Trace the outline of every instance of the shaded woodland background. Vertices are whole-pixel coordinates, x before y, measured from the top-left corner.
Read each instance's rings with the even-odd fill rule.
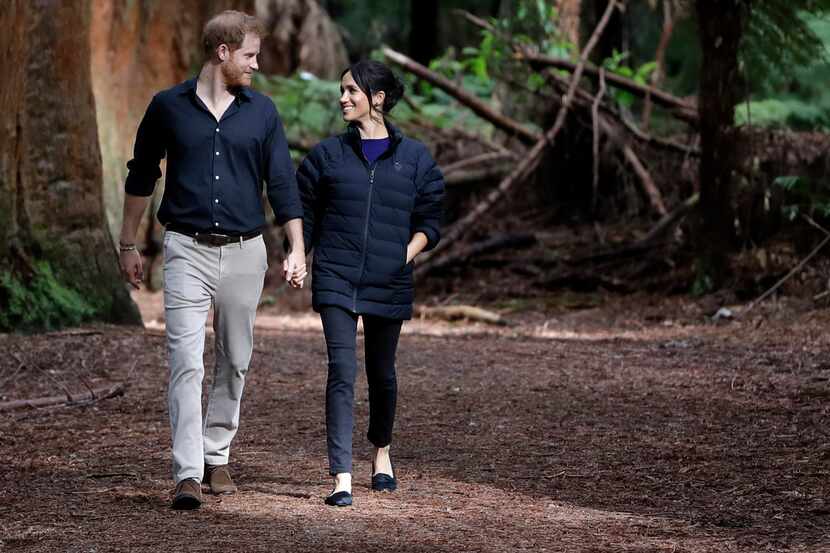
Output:
[[[519,310],[564,292],[686,294],[712,298],[712,307],[748,302],[772,286],[814,251],[818,252],[777,290],[823,304],[830,288],[828,263],[822,252],[830,207],[828,172],[830,1],[666,0],[447,1],[181,0],[172,2],[102,0],[8,1],[0,5],[0,49],[8,59],[0,94],[0,274],[0,330],[42,330],[93,320],[140,323],[139,314],[120,280],[112,238],[118,232],[125,171],[137,125],[153,93],[194,75],[200,65],[198,36],[207,17],[225,8],[239,9],[262,16],[268,28],[256,87],[273,97],[283,117],[296,160],[318,140],[343,129],[337,108],[339,72],[352,60],[372,56],[394,65],[407,80],[409,94],[393,114],[394,122],[429,145],[448,178],[444,241],[440,250],[418,260],[419,286],[433,302],[465,302]],[[160,229],[149,212],[141,236],[152,289],[160,289]],[[279,283],[272,279],[263,301],[282,301]],[[290,300],[296,307],[309,299],[301,295]],[[275,230],[267,238],[276,245],[280,238]]]

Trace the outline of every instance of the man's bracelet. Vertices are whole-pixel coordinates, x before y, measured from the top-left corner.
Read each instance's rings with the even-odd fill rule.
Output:
[[[122,252],[133,251],[137,251],[137,248],[135,244],[127,244],[129,245],[119,243],[119,251]]]

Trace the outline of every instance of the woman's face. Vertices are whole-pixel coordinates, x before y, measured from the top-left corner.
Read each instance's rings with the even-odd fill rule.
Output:
[[[359,87],[353,79],[351,72],[348,72],[342,76],[340,89],[341,91],[340,103],[343,119],[348,122],[360,120],[367,118],[369,114],[369,101],[367,96]]]
[[[340,103],[343,118],[346,122],[359,121],[363,121],[368,122],[371,114],[369,99],[353,79],[351,72],[347,72],[342,78],[340,88],[341,92]],[[376,102],[382,104],[384,92],[379,92],[373,95]]]

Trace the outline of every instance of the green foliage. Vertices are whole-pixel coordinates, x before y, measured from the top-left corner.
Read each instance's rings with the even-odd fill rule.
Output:
[[[33,277],[24,282],[16,275],[8,271],[0,272],[0,331],[24,331],[45,329],[49,330],[66,326],[75,326],[97,314],[95,309],[77,292],[67,287],[57,280],[49,264],[43,260],[35,264]]]
[[[313,142],[341,131],[343,127],[338,101],[340,96],[339,81],[328,81],[301,73],[292,77],[266,76],[257,74],[255,84],[256,88],[273,99],[277,106],[289,141],[300,142],[311,141]]]
[[[787,220],[793,221],[802,214],[826,218],[830,217],[830,191],[819,184],[814,186],[808,178],[797,176],[780,176],[773,180],[773,185],[782,191],[785,195],[785,200],[782,206],[782,213]]]
[[[764,0],[750,3],[751,9],[750,16],[741,46],[741,60],[745,72],[751,83],[766,83],[774,89],[779,85],[795,77],[799,68],[811,64],[819,59],[826,61],[827,52],[825,43],[819,35],[826,32],[828,23],[826,18],[830,11],[830,0]]]
[[[778,31],[786,33],[805,33],[789,43],[783,38],[777,39],[784,47],[791,48],[790,52],[779,52],[768,60],[763,48],[756,54],[747,54],[748,45],[744,45],[745,63],[759,64],[749,66],[747,72],[751,79],[749,86],[753,91],[754,101],[736,107],[736,121],[740,124],[750,123],[768,127],[784,127],[802,130],[830,131],[830,91],[826,84],[830,79],[830,21],[826,15],[803,12],[793,17],[794,22],[788,22]],[[772,69],[765,64],[780,63],[785,65]],[[762,11],[758,18],[770,25]],[[750,40],[758,40],[751,35]]]
[[[714,290],[715,288],[714,281],[711,275],[704,271],[699,269],[700,265],[699,263],[696,272],[695,280],[693,281],[690,292],[692,296],[701,297]]]
[[[647,85],[650,77],[658,65],[653,61],[647,62],[634,69],[623,62],[630,58],[629,53],[614,50],[612,56],[603,61],[603,67],[612,72],[632,80],[642,85]],[[620,90],[612,87],[609,92],[614,99],[621,105],[625,107],[631,107],[635,100],[634,95],[628,92]]]

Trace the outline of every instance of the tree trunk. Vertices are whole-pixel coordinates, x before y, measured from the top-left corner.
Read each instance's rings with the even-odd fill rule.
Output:
[[[734,125],[734,112],[743,88],[738,65],[738,50],[745,25],[748,8],[744,0],[696,0],[696,7],[702,53],[699,99],[699,108],[701,147],[700,176],[700,227],[697,233],[698,267],[698,281],[703,287],[700,291],[720,287],[727,274],[729,252],[735,247],[733,188],[740,161],[738,132]]]
[[[605,32],[601,38],[592,58],[595,63],[599,64],[605,59],[613,56],[615,52],[623,52],[628,50],[624,24],[624,14],[623,10],[618,10],[614,14]],[[593,0],[588,8],[586,8],[586,17],[589,21],[589,27],[593,28],[600,19],[609,0]]]
[[[556,0],[556,6],[559,17],[558,27],[564,38],[565,38],[575,46],[577,53],[580,47],[580,28],[581,20],[580,16],[582,0]]]
[[[423,65],[428,66],[431,60],[438,56],[438,40],[439,2],[435,0],[410,0],[410,20],[409,53],[412,58]]]
[[[0,48],[7,65],[0,94],[3,109],[0,113],[0,287],[0,325],[11,331],[20,323],[33,330],[88,318],[113,322],[141,324],[140,316],[120,277],[115,252],[105,221],[102,194],[102,169],[91,81],[89,35],[91,11],[91,0],[31,3],[27,0],[7,0],[0,5]],[[37,296],[43,303],[32,303]]]

